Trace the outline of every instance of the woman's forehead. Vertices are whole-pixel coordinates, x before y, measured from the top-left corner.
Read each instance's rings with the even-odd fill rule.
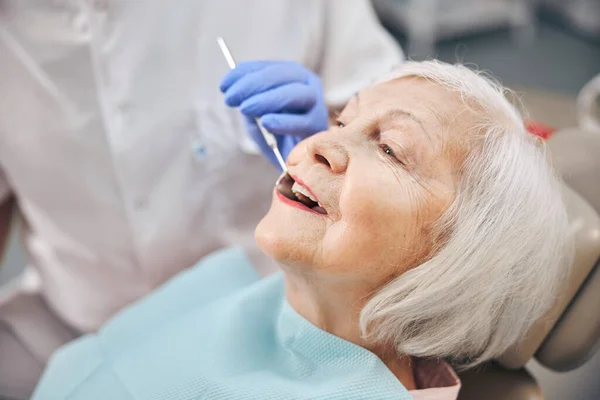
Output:
[[[447,89],[438,84],[420,77],[401,77],[372,86],[356,94],[348,104],[348,110],[351,115],[368,117],[385,115],[389,116],[388,121],[394,118],[399,120],[408,115],[426,130],[443,134],[448,141],[447,133],[456,138],[464,137],[463,133],[469,132],[475,123],[475,119],[469,109],[464,103],[459,93]]]
[[[359,107],[361,111],[369,111],[374,108],[389,107],[397,106],[409,112],[418,114],[427,112],[432,109],[436,110],[438,115],[457,113],[461,107],[462,102],[459,94],[451,92],[440,85],[419,77],[403,77],[384,82],[378,84],[365,89],[355,95],[352,101]]]

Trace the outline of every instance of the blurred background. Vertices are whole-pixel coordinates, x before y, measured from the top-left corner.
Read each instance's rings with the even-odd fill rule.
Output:
[[[416,60],[432,57],[448,62],[458,62],[473,63],[481,69],[489,70],[505,84],[511,86],[533,88],[559,94],[576,95],[586,82],[600,72],[600,2],[596,0],[411,0],[372,0],[382,22],[398,40],[409,57]]]
[[[481,69],[488,70],[505,84],[517,91],[530,113],[530,119],[543,123],[546,128],[559,131],[577,126],[577,96],[581,89],[600,72],[600,0],[372,0],[384,25],[400,43],[408,57],[417,60],[436,58],[449,62],[472,63]],[[580,400],[600,399],[600,352],[583,367],[571,372],[561,374],[548,371],[533,361],[528,367],[540,383],[548,400]],[[0,275],[0,285],[5,284],[20,273],[26,262],[19,245],[17,223]],[[600,188],[600,176],[597,182]]]

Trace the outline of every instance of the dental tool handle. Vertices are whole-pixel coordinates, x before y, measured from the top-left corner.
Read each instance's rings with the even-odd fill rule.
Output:
[[[272,150],[277,159],[278,162],[283,171],[283,172],[287,172],[287,167],[285,162],[278,148],[277,142],[275,136],[266,130],[259,118],[255,118],[256,123],[264,138],[267,144]]]
[[[275,155],[280,166],[284,172],[287,172],[287,167],[280,152],[278,148],[276,139],[273,134],[267,131],[262,124],[259,118],[255,118],[256,123],[259,129],[267,144],[272,150]],[[227,45],[222,37],[218,37],[217,42],[230,68],[231,69],[235,69],[236,65],[235,61]]]

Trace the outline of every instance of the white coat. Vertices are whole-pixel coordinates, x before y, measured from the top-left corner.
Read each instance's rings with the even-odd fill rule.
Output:
[[[84,332],[96,329],[111,315],[213,250],[237,244],[251,254],[258,254],[253,238],[254,227],[268,209],[277,172],[248,140],[237,110],[227,109],[217,85],[228,69],[214,38],[223,35],[237,60],[274,59],[296,60],[321,75],[329,105],[340,105],[369,82],[403,60],[401,51],[378,23],[368,0],[31,0],[0,1],[0,200],[14,194],[26,223],[23,238],[31,269],[37,272],[42,292],[53,309],[66,321]]]

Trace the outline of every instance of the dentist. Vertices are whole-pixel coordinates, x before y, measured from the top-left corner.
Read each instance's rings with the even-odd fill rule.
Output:
[[[278,172],[263,156],[272,157],[259,138],[251,117],[267,113],[261,121],[278,137],[281,151],[285,156],[298,141],[327,127],[328,110],[339,109],[356,92],[403,59],[401,51],[378,22],[368,0],[199,1],[195,0],[158,1],[62,0],[49,3],[27,0],[0,2],[0,238],[7,238],[13,209],[24,219],[22,238],[28,261],[24,282],[0,297],[0,397],[28,398],[49,356],[57,347],[84,333],[95,331],[112,315],[214,250],[234,245],[244,248],[264,275],[272,269],[254,245],[253,230],[270,205],[270,192]],[[254,59],[287,61],[242,63],[219,84],[227,69],[214,39],[223,35],[239,61]]]

